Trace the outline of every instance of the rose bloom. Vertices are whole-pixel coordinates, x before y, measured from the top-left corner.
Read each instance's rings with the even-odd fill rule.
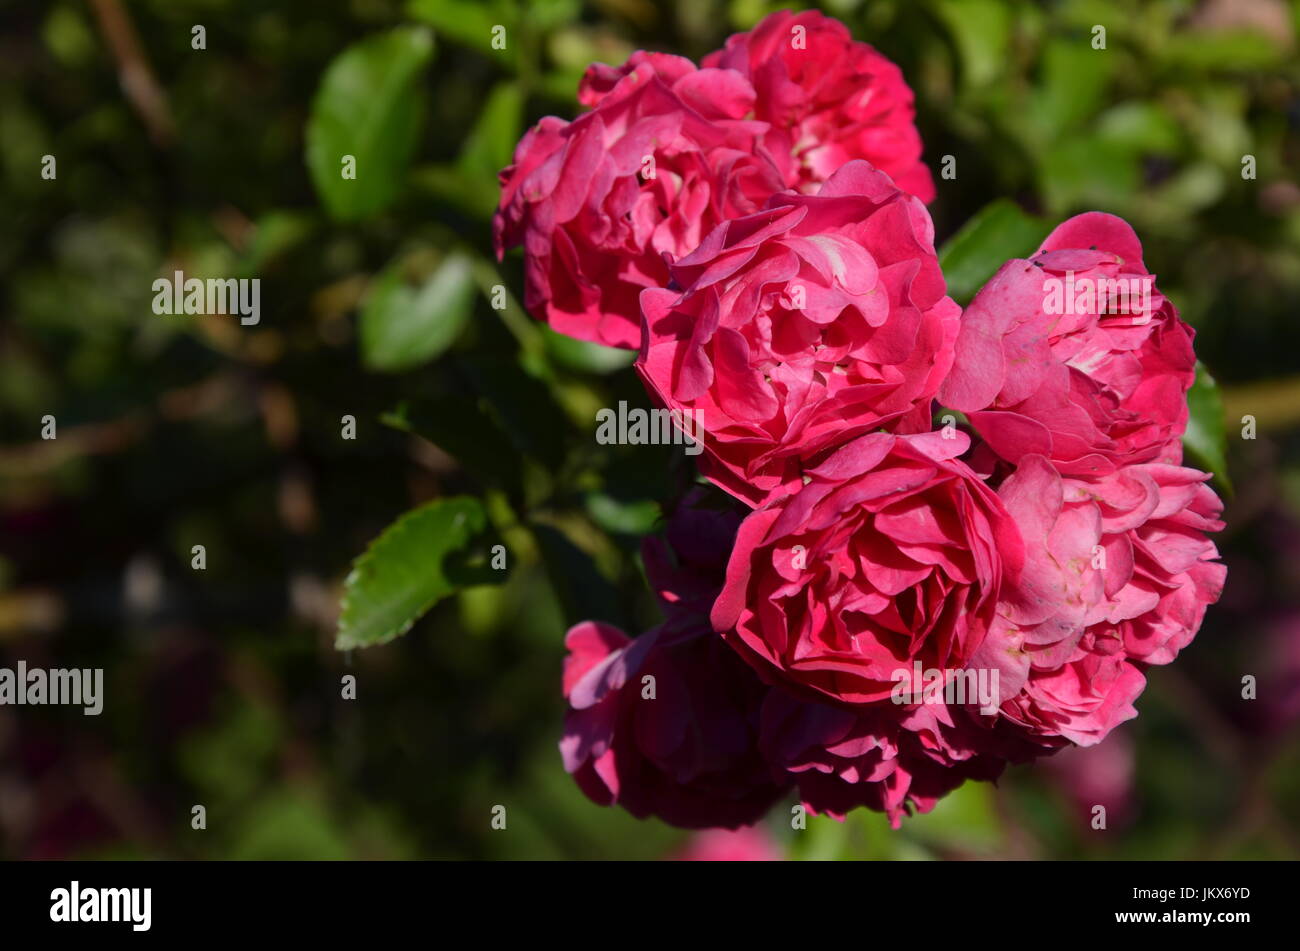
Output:
[[[642,548],[647,571],[667,618],[665,623],[633,640],[614,627],[597,622],[579,623],[567,633],[563,689],[570,706],[560,747],[566,767],[587,796],[600,805],[618,803],[638,817],[653,815],[682,828],[737,827],[755,823],[788,788],[788,781],[771,771],[758,751],[758,712],[767,688],[709,627],[706,612],[716,593],[738,514],[708,507],[700,491],[689,494],[668,523],[665,536],[648,538]]]
[[[749,80],[756,92],[755,116],[771,125],[763,140],[767,151],[780,166],[788,186],[807,192],[852,159],[864,159],[891,176],[899,188],[928,203],[936,196],[929,169],[920,161],[922,143],[915,125],[914,97],[899,68],[866,43],[854,42],[845,25],[816,11],[779,11],[764,18],[752,31],[731,36],[724,49],[704,57],[703,66],[734,69]]]
[[[1019,576],[1025,552],[1017,528],[996,494],[958,458],[970,445],[966,435],[955,430],[914,435],[868,434],[846,445],[808,473],[809,483],[793,496],[781,496],[748,516],[742,524],[726,571],[726,582],[711,612],[712,625],[770,682],[782,684],[805,698],[857,706],[890,701],[897,670],[967,668],[988,637],[1000,638],[1009,621],[998,613],[1000,599]]]
[[[1208,605],[1220,597],[1226,572],[1207,533],[1222,529],[1220,500],[1205,483],[1209,476],[1194,469],[1162,463],[1131,465],[1097,478],[1064,478],[1043,456],[1029,455],[998,491],[1023,535],[1027,556],[1020,586],[1034,594],[1066,603],[1059,614],[1077,625],[1071,633],[1065,624],[1044,636],[1042,630],[1009,629],[979,660],[999,669],[1002,716],[1035,737],[1063,737],[1080,746],[1095,745],[1122,722],[1137,716],[1133,703],[1144,687],[1146,668],[1171,662],[1196,634]],[[1175,446],[1161,455],[1178,455]]]
[[[969,719],[964,710],[940,704],[897,708],[887,705],[857,710],[799,699],[784,690],[772,689],[763,705],[760,743],[771,764],[785,770],[796,783],[801,800],[810,813],[842,818],[861,805],[885,814],[896,829],[905,815],[930,812],[941,798],[969,779],[996,780],[1007,762],[1003,754],[1029,758],[1036,749],[1005,739]]]
[[[638,818],[653,815],[682,828],[735,827],[756,823],[785,791],[773,779],[757,748],[757,711],[765,690],[752,672],[706,626],[656,628],[633,640],[611,625],[583,621],[567,633],[564,690],[570,706],[560,747],[565,767],[588,797],[601,806],[617,802]],[[654,695],[649,697],[646,676],[653,677]]]
[[[1032,259],[1008,261],[964,310],[953,369],[938,395],[943,405],[963,411],[992,450],[1013,464],[1027,453],[1044,454],[1063,475],[1105,474],[1124,464],[1177,460],[1160,454],[1180,437],[1187,424],[1186,394],[1196,377],[1192,331],[1158,290],[1143,263],[1141,246],[1131,227],[1119,217],[1090,212],[1068,220],[1049,235]]]
[[[670,267],[679,291],[654,288],[642,293],[645,332],[636,367],[650,394],[660,404],[689,416],[705,432],[701,471],[722,488],[751,505],[798,488],[806,469],[825,451],[884,425],[910,432],[930,429],[930,401],[951,364],[960,311],[948,296],[933,245],[933,225],[923,205],[862,160],[839,169],[814,197],[788,193],[773,197],[763,211],[726,222],[712,231],[697,249]]]
[[[639,291],[668,283],[665,259],[687,254],[718,222],[754,211],[784,185],[779,172],[758,146],[766,125],[751,118],[756,94],[746,78],[732,70],[698,69],[687,59],[663,54],[637,53],[620,69],[594,65],[585,77],[579,98],[596,107],[571,122],[549,116],[528,132],[517,146],[513,164],[501,172],[502,197],[493,225],[498,258],[509,248],[522,245],[525,252],[525,306],[535,316],[568,336],[623,348],[636,348],[640,338]]]

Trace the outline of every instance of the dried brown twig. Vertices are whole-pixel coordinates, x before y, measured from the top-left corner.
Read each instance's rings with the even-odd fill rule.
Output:
[[[154,143],[160,147],[168,147],[175,138],[175,126],[165,92],[158,82],[140,44],[138,35],[130,16],[120,0],[90,0],[103,34],[117,63],[120,83],[129,102],[142,119]]]

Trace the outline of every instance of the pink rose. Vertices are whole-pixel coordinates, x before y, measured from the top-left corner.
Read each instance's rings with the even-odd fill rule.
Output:
[[[999,498],[957,457],[969,447],[967,436],[955,430],[914,435],[868,434],[841,448],[807,474],[810,482],[794,495],[779,497],[748,516],[741,526],[711,618],[715,629],[769,681],[786,685],[806,697],[853,705],[890,702],[897,671],[911,673],[918,662],[925,669],[965,669],[989,636],[1008,625],[998,612],[1000,598],[1019,576],[1025,552],[1018,531]]]
[[[1091,212],[1068,220],[1052,232],[1031,260],[1009,260],[977,295],[963,315],[953,368],[938,395],[944,405],[963,411],[992,450],[1012,464],[1028,453],[1046,456],[1065,475],[1108,473],[1121,465],[1154,461],[1178,462],[1163,452],[1180,438],[1187,424],[1186,394],[1196,376],[1191,330],[1157,289],[1142,261],[1141,245],[1128,223],[1112,215]]]
[[[767,150],[781,167],[788,186],[804,191],[812,190],[850,160],[864,159],[889,175],[901,189],[928,203],[936,194],[929,170],[920,160],[922,143],[914,122],[913,95],[898,67],[865,43],[854,42],[845,25],[816,11],[779,11],[768,16],[749,32],[731,36],[724,49],[704,57],[703,66],[733,69],[750,80],[757,94],[754,108],[755,116],[771,125],[763,140]]]
[[[767,125],[751,119],[755,93],[745,78],[732,70],[698,69],[687,60],[662,54],[636,53],[622,69],[593,66],[583,83],[582,98],[596,107],[571,122],[547,116],[520,141],[513,164],[501,172],[502,198],[493,224],[497,253],[522,244],[525,252],[525,305],[530,312],[563,334],[612,346],[634,348],[640,340],[639,292],[668,283],[665,259],[685,255],[719,222],[757,210],[770,195],[784,187],[779,172],[757,147]]]
[[[1219,600],[1227,569],[1217,561],[1218,551],[1206,533],[1222,531],[1222,502],[1207,484],[1210,475],[1194,469],[1157,462],[1127,468],[1112,476],[1093,480],[1066,480],[1067,499],[1093,502],[1102,516],[1103,544],[1108,556],[1105,568],[1106,616],[1088,627],[1113,631],[1127,656],[1146,665],[1170,664],[1198,631],[1208,605]]]
[[[930,429],[930,401],[951,364],[960,310],[948,297],[933,246],[933,223],[920,201],[896,189],[887,177],[860,160],[838,170],[815,197],[787,193],[773,197],[765,210],[720,224],[694,252],[672,264],[671,273],[681,291],[650,289],[641,294],[646,329],[636,367],[652,396],[669,409],[680,411],[704,431],[703,473],[726,491],[755,506],[774,493],[793,491],[819,454],[884,425],[914,431]]]
[[[642,547],[647,571],[667,620],[633,641],[615,627],[597,622],[579,623],[567,633],[563,691],[570,705],[560,746],[565,766],[591,800],[604,806],[617,802],[637,817],[653,815],[682,828],[738,827],[758,821],[789,784],[776,781],[757,748],[758,714],[767,688],[709,627],[706,613],[720,585],[725,558],[740,517],[733,510],[711,507],[702,492],[689,493],[669,520],[664,537],[648,537]]]
[[[996,749],[994,735],[985,729],[969,726],[958,713],[956,721],[947,707],[911,707],[901,713],[887,705],[858,710],[802,700],[776,688],[770,692],[762,710],[761,744],[768,761],[794,778],[802,801],[809,812],[841,819],[860,805],[886,814],[896,829],[904,815],[929,812],[941,798],[968,779],[995,780],[1007,762],[996,753],[980,752],[981,744]]]
[[[566,767],[587,796],[600,806],[617,802],[638,818],[653,815],[682,828],[735,827],[755,823],[785,790],[775,784],[756,747],[757,713],[765,689],[753,674],[707,627],[688,628],[658,627],[632,641],[614,626],[584,621],[567,633],[564,690],[570,706],[560,747]]]
[[[1003,716],[1037,737],[1063,737],[1083,747],[1097,743],[1121,723],[1137,715],[1133,703],[1144,687],[1146,667],[1170,663],[1197,633],[1207,606],[1220,596],[1226,571],[1206,533],[1222,529],[1220,500],[1205,484],[1208,474],[1163,462],[1131,465],[1104,476],[1080,479],[1063,477],[1041,456],[1028,456],[998,491],[1026,541],[1026,564],[1019,583],[1026,601],[1041,597],[1063,606],[1055,615],[1070,621],[1054,628],[1012,628],[979,660],[999,669]]]

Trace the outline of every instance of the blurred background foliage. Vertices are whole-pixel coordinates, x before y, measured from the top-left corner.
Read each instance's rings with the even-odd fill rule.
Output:
[[[637,47],[701,56],[776,7],[760,0],[489,0],[191,0],[0,0],[0,666],[104,666],[108,701],[98,719],[71,708],[0,708],[0,854],[8,857],[361,858],[649,858],[681,853],[683,833],[587,803],[559,766],[561,635],[573,621],[599,617],[638,632],[656,620],[636,548],[692,474],[680,452],[594,444],[595,409],[646,400],[624,354],[558,337],[524,314],[517,254],[498,266],[489,250],[497,176],[525,127],[544,114],[573,115],[577,80],[590,61],[619,62]],[[1198,331],[1198,354],[1223,387],[1232,496],[1222,546],[1230,568],[1226,593],[1178,664],[1153,671],[1136,720],[1099,747],[961,790],[896,834],[874,813],[789,831],[788,806],[773,810],[768,836],[796,858],[1121,857],[1300,857],[1300,318],[1300,58],[1300,3],[1281,0],[1056,0],[835,0],[823,8],[901,65],[917,95],[918,119],[940,195],[932,209],[954,296],[966,299],[1000,258],[1030,251],[1043,229],[1080,210],[1105,209],[1134,223],[1161,287]],[[153,314],[151,283],[173,273],[261,279],[261,322]],[[338,607],[353,558],[413,508],[358,565],[341,624]],[[492,543],[507,545],[508,571],[484,569]],[[1091,804],[1108,805],[1108,829],[1089,827]],[[1245,674],[1259,678],[1259,700],[1239,698]],[[356,181],[338,175],[343,153],[357,156]],[[489,826],[495,804],[508,806],[507,831]],[[956,180],[937,178],[943,155],[956,158]],[[207,830],[191,829],[192,805],[207,807]],[[40,439],[43,416],[57,418],[57,440]],[[195,544],[207,547],[206,571],[190,568]],[[1257,418],[1257,439],[1240,438],[1243,415]],[[346,674],[357,677],[357,700],[340,695]],[[43,156],[56,156],[57,178],[41,178]],[[508,290],[504,311],[489,303],[497,284]]]

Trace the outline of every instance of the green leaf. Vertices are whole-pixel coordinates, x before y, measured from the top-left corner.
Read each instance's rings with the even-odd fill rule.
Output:
[[[998,199],[981,209],[957,234],[951,237],[939,251],[940,262],[948,287],[948,293],[960,303],[966,304],[975,293],[1007,260],[1031,255],[1050,231],[1049,224],[1036,217],[1028,215],[1010,200]]]
[[[381,276],[369,295],[360,314],[360,341],[363,360],[369,369],[387,372],[399,372],[411,369],[440,355],[452,345],[471,313],[475,288],[470,262],[464,255],[452,252],[418,289],[405,283],[401,266],[391,267]]]
[[[447,163],[427,163],[415,167],[410,174],[410,181],[413,186],[454,207],[474,218],[490,219],[500,198],[500,189],[494,172],[490,177],[467,174],[456,165]]]
[[[610,347],[560,334],[543,325],[542,332],[547,354],[554,362],[566,369],[595,374],[606,375],[631,366],[637,357],[637,351]]]
[[[1151,194],[1153,202],[1164,213],[1181,218],[1208,207],[1220,199],[1228,185],[1228,181],[1223,170],[1207,161],[1198,161],[1180,170]]]
[[[497,173],[511,162],[520,136],[523,113],[523,98],[518,85],[513,82],[502,82],[494,88],[483,105],[480,117],[465,143],[459,158],[459,171],[470,177],[486,177],[492,184],[492,191],[495,199]]]
[[[1007,5],[997,0],[941,0],[935,7],[935,11],[948,29],[961,59],[964,87],[971,88],[986,85],[998,77],[1008,66],[1007,48],[1012,32],[1011,12]]]
[[[1115,60],[1114,52],[1092,49],[1090,42],[1075,39],[1056,39],[1049,41],[1044,52],[1040,80],[1030,97],[1023,117],[1031,133],[1044,145],[1059,142],[1072,127],[1097,113],[1103,101]]]
[[[504,81],[493,89],[455,164],[432,163],[419,166],[411,172],[412,184],[478,218],[486,219],[491,217],[500,199],[498,172],[510,163],[521,134],[523,114],[523,97],[518,84]]]
[[[1109,109],[1099,117],[1095,125],[1098,137],[1112,144],[1138,152],[1166,155],[1176,155],[1182,144],[1182,138],[1179,125],[1162,106],[1131,99]]]
[[[1047,209],[1062,216],[1073,210],[1097,207],[1126,207],[1132,202],[1141,184],[1141,172],[1138,155],[1130,149],[1103,139],[1093,138],[1084,140],[1065,140],[1046,149],[1039,167],[1040,193]]]
[[[585,507],[588,514],[599,527],[612,534],[622,534],[640,537],[650,533],[662,517],[660,504],[652,499],[623,500],[604,492],[592,492],[585,497]]]
[[[790,844],[791,858],[800,861],[843,861],[854,857],[851,839],[851,827],[848,822],[837,821],[829,816],[813,816],[806,819],[807,826],[794,836]]]
[[[311,235],[313,229],[312,216],[292,211],[274,210],[264,215],[258,220],[251,242],[241,255],[238,265],[238,273],[242,276],[254,276],[265,272],[266,268]]]
[[[355,562],[346,582],[335,648],[345,650],[385,643],[407,632],[417,619],[438,601],[464,586],[492,581],[495,573],[468,562],[469,547],[485,530],[487,518],[481,503],[472,497],[438,499],[408,512],[386,529]]]
[[[1281,40],[1273,38],[1266,33],[1241,30],[1214,32],[1200,30],[1172,35],[1159,47],[1159,65],[1179,76],[1219,71],[1234,73],[1247,73],[1272,67],[1282,59],[1284,52]]]
[[[514,68],[516,59],[510,48],[516,22],[516,14],[512,3],[459,0],[412,0],[407,7],[408,15],[431,25],[444,37],[496,58],[505,66]],[[496,26],[506,26],[505,40],[506,49],[498,49],[493,46],[493,31]]]
[[[340,220],[355,220],[383,209],[397,194],[418,139],[423,113],[423,98],[417,83],[419,72],[432,59],[433,35],[425,28],[405,27],[365,39],[345,50],[328,65],[313,102],[306,132],[306,160],[315,186],[331,216]],[[355,158],[355,178],[343,178],[345,155]]]
[[[1226,462],[1226,431],[1224,406],[1220,388],[1203,364],[1198,361],[1195,381],[1188,394],[1189,419],[1182,441],[1189,461],[1214,475],[1217,483],[1230,493],[1232,489]]]

